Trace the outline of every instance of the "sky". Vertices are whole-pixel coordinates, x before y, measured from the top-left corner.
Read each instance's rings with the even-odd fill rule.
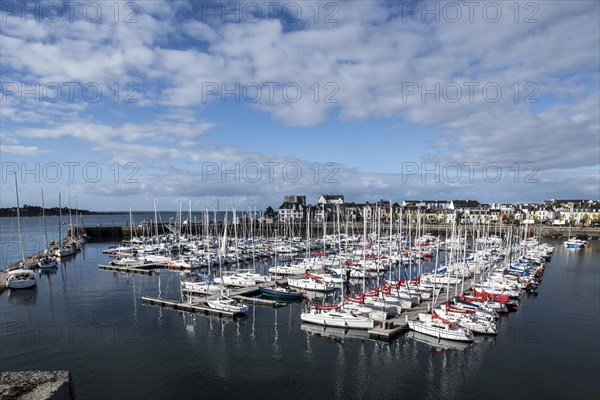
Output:
[[[112,1],[49,2],[2,1],[0,11],[0,105],[1,207],[15,207],[15,178],[21,204],[40,204],[43,189],[46,206],[57,206],[60,191],[64,205],[99,211],[152,211],[155,198],[161,210],[174,210],[192,200],[193,209],[278,207],[286,194],[306,195],[312,205],[321,194],[344,194],[346,201],[474,199],[483,202],[540,202],[547,199],[600,199],[600,2],[596,1],[250,1]]]

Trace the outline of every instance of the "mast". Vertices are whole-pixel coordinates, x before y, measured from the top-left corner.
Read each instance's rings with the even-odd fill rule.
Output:
[[[237,222],[236,213],[236,211],[235,207],[231,207],[233,208],[233,216],[234,238],[234,243],[236,262],[236,269],[239,270],[239,264],[238,243]]]
[[[159,239],[158,224],[157,213],[156,198],[153,199],[154,213],[155,227],[155,231],[157,242],[158,244]]]
[[[69,234],[70,244],[73,244],[74,240],[73,239],[73,233],[72,214],[71,206],[70,191],[69,186],[67,186],[68,190],[68,194],[69,214]]]
[[[189,203],[188,222],[188,235],[191,237],[193,235],[192,228],[192,201],[190,198]]]
[[[42,213],[44,228],[45,237],[46,245],[46,252],[48,251],[49,245],[48,237],[46,220],[45,215],[45,210],[44,199],[43,188],[41,189],[42,203]]]
[[[344,276],[343,265],[341,259],[341,257],[338,257],[340,268],[340,277],[341,295],[340,304],[343,304],[344,298]],[[338,231],[338,250],[339,248],[338,254],[341,253],[341,231],[339,217],[339,204],[336,204],[336,223]]]
[[[59,220],[58,229],[59,233],[58,240],[59,245],[62,245],[62,210],[61,197],[61,193],[59,190]]]
[[[22,234],[22,229],[20,217],[20,209],[18,192],[17,179],[17,175],[15,171],[15,191],[16,195],[17,213],[18,234],[19,238],[19,247],[21,258],[22,267],[26,266],[25,265],[25,261],[24,246]]]
[[[222,270],[222,256],[227,247],[227,208],[225,211],[224,221],[223,223],[224,227],[223,238],[220,244],[218,254],[218,259],[220,276],[221,282],[220,294],[220,298],[221,300],[223,296],[223,292],[224,284]]]
[[[366,258],[367,236],[367,221],[365,217],[366,207],[364,207],[363,210],[363,290],[362,290],[364,294],[366,291]]]
[[[135,235],[134,230],[132,214],[131,206],[129,206],[129,217],[130,235],[130,243],[134,236]]]
[[[392,203],[390,198],[389,219],[389,233],[388,254],[389,262],[388,269],[389,267],[388,274],[388,282],[391,282],[392,278],[392,228],[393,216]]]
[[[256,209],[255,207],[254,213],[251,214],[251,210],[249,206],[250,226],[250,235],[252,242],[252,251],[253,267],[253,271],[256,275],[256,264],[255,245],[254,222],[254,219],[256,215]]]

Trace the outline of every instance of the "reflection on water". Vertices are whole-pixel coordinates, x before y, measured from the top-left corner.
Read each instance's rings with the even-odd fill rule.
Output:
[[[281,357],[281,353],[280,348],[278,342],[279,337],[278,324],[278,308],[274,308],[274,315],[273,332],[273,336],[272,349],[275,357],[279,358]]]
[[[437,353],[442,353],[448,351],[464,351],[473,345],[473,343],[462,342],[440,339],[414,331],[409,331],[406,335],[407,338],[430,346],[431,350],[431,354],[434,355]]]
[[[9,303],[17,305],[35,305],[37,297],[38,289],[37,285],[32,288],[22,289],[8,289],[8,299]]]
[[[343,345],[344,339],[350,339],[369,340],[369,334],[367,330],[348,329],[337,327],[329,327],[318,325],[302,322],[300,327],[304,331],[314,336],[338,343]]]

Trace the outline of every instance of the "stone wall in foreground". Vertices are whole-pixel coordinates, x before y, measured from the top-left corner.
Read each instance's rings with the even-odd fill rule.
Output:
[[[0,399],[5,400],[76,400],[75,393],[71,375],[69,371],[19,371],[11,372],[8,371],[4,372],[0,372]]]

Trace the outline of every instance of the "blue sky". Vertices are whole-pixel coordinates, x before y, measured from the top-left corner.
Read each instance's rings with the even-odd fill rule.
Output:
[[[535,202],[551,198],[600,198],[599,2],[595,1],[461,2],[395,2],[369,1],[192,2],[187,1],[81,2],[2,2],[0,36],[2,208],[15,205],[13,172],[17,173],[22,203],[39,204],[43,187],[48,205],[57,205],[59,191],[71,194],[82,208],[97,210],[152,210],[152,198],[158,198],[162,209],[177,209],[179,201],[192,200],[195,208],[226,206],[278,206],[285,194],[305,194],[313,204],[321,193],[343,193],[348,201],[469,198],[487,202]]]

